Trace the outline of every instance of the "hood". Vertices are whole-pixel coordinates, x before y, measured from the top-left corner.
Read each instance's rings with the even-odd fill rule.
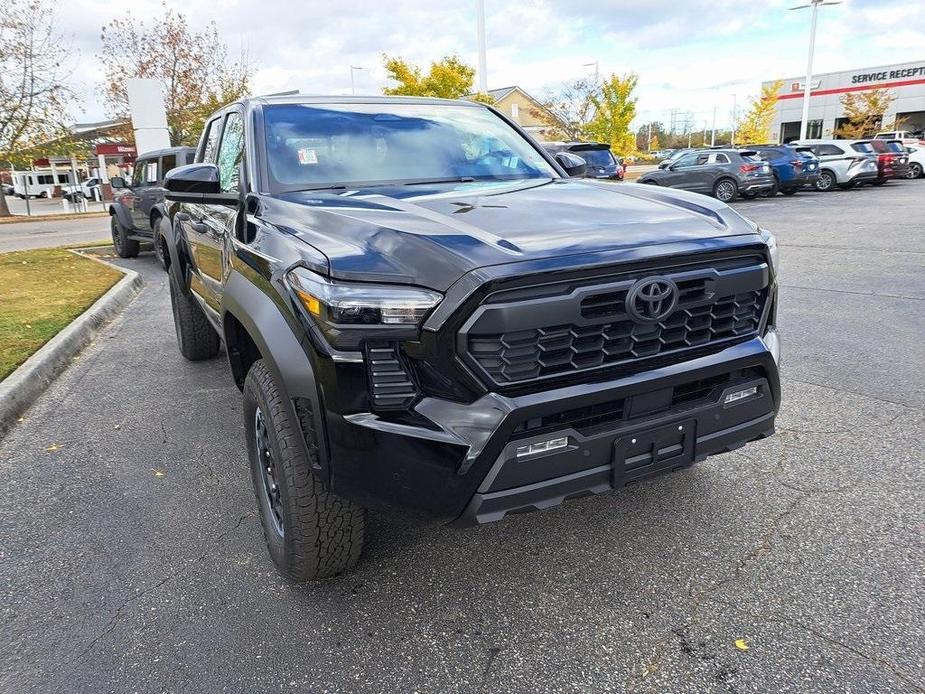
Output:
[[[556,257],[601,254],[648,245],[683,242],[754,233],[755,227],[725,205],[705,196],[632,184],[607,184],[571,179],[544,181],[487,182],[381,187],[349,191],[307,191],[262,198],[260,217],[313,246],[327,257],[332,277],[418,284],[443,291],[464,274],[478,267]]]

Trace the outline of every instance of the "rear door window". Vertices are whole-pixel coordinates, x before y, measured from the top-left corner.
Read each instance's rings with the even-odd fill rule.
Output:
[[[827,144],[817,145],[813,147],[813,151],[819,156],[839,156],[844,154],[841,148],[835,145]]]
[[[176,158],[176,154],[170,154],[162,157],[161,162],[161,169],[162,175],[166,175],[166,173],[173,169],[177,166]]]

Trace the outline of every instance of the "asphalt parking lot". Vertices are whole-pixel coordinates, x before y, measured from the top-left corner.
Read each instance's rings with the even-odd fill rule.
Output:
[[[397,515],[371,513],[366,551],[355,572],[326,582],[296,587],[279,579],[265,552],[243,448],[240,398],[223,359],[193,365],[182,360],[176,348],[165,279],[150,254],[123,263],[144,273],[146,288],[0,443],[3,614],[0,632],[0,692],[259,692],[263,691],[360,692],[908,692],[925,690],[925,226],[925,180],[851,191],[736,203],[737,209],[777,233],[782,249],[780,320],[784,342],[784,402],[777,436],[687,470],[611,494],[473,529],[422,526]]]

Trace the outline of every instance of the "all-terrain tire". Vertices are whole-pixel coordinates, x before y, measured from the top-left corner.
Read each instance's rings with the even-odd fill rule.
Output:
[[[312,472],[316,435],[311,416],[301,417],[301,424],[291,419],[272,374],[263,360],[257,360],[248,371],[244,386],[244,422],[253,482],[262,524],[269,552],[280,573],[292,581],[301,582],[333,576],[354,566],[361,555],[365,529],[365,509],[330,492]],[[299,439],[303,432],[310,452],[306,455]]]
[[[220,344],[218,335],[213,327],[194,298],[185,294],[175,286],[175,281],[172,274],[169,283],[172,310],[179,349],[183,357],[191,361],[198,361],[212,358],[218,353]]]
[[[111,214],[111,232],[114,248],[118,256],[124,258],[132,258],[137,257],[140,247],[139,242],[128,237],[128,232],[119,221],[115,214]]]

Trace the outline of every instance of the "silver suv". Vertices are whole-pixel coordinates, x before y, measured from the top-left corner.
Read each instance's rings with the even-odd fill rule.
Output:
[[[789,142],[791,146],[808,146],[819,159],[820,175],[814,185],[818,191],[830,191],[836,186],[843,189],[849,189],[860,183],[874,181],[878,175],[877,155],[855,151],[850,141],[831,139],[814,139]]]

